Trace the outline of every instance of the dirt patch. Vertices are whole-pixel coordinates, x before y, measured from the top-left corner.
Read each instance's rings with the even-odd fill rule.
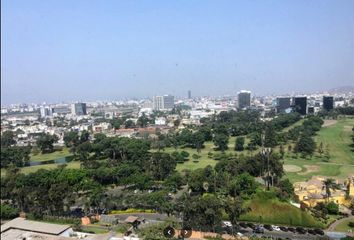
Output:
[[[285,172],[299,172],[303,169],[301,167],[294,165],[284,165],[283,167]]]
[[[344,125],[344,131],[347,132],[351,132],[353,127],[354,126],[350,126],[346,125],[345,127]]]
[[[320,167],[316,165],[304,165],[304,166],[306,169],[306,171],[298,174],[303,175],[308,174],[314,172],[318,172],[320,169]]]
[[[337,120],[324,120],[324,122],[322,126],[323,127],[328,127],[333,125],[337,123]]]

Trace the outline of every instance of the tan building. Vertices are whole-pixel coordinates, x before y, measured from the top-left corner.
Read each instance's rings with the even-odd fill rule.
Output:
[[[326,191],[324,181],[328,178],[319,176],[313,176],[309,181],[305,182],[298,182],[294,183],[294,190],[297,200],[304,205],[308,207],[313,207],[317,205],[317,203],[323,202],[327,201],[326,195]],[[341,205],[346,205],[347,207],[350,203],[350,199],[354,197],[354,176],[350,176],[347,180],[343,181],[338,180],[335,182],[339,185],[339,189],[335,190],[331,190],[331,195],[329,200]]]

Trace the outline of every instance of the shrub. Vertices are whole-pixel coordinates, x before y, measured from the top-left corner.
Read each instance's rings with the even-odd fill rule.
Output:
[[[15,208],[7,204],[1,204],[1,219],[12,219],[18,216],[19,215],[19,211]]]
[[[135,213],[155,213],[156,211],[149,209],[144,209],[128,208],[130,209],[122,210],[113,210],[109,213],[112,214],[118,214]]]
[[[338,204],[334,203],[335,202],[331,202],[327,204],[326,207],[329,214],[338,214],[339,212],[339,208]]]

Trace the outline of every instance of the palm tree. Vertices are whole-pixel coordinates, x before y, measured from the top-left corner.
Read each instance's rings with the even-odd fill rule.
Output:
[[[334,190],[339,189],[339,185],[336,183],[334,179],[330,178],[329,178],[323,181],[324,186],[322,187],[325,188],[327,201],[329,201],[329,199],[331,195],[331,190]]]

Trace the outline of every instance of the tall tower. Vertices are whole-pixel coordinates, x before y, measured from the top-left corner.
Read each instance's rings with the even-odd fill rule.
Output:
[[[251,93],[250,91],[242,90],[238,93],[238,108],[241,109],[247,108],[250,107],[251,99]]]

